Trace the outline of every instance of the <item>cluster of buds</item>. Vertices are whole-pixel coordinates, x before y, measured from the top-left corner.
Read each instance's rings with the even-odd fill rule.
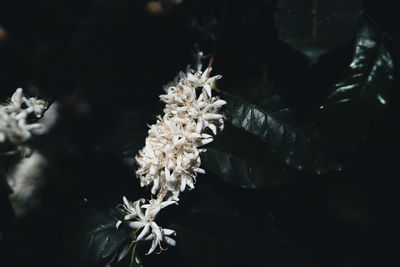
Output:
[[[36,120],[42,116],[47,107],[47,103],[43,100],[39,100],[33,97],[29,98],[25,97],[21,88],[18,88],[12,96],[8,104],[0,105],[0,143],[7,141],[18,144],[27,140],[32,136],[31,131],[42,127],[42,124],[38,123],[30,123],[30,120]]]
[[[197,70],[189,69],[185,73],[181,72],[173,83],[167,85],[164,89],[166,93],[160,96],[161,101],[165,103],[164,115],[157,117],[156,123],[150,126],[144,148],[140,150],[135,158],[138,166],[136,174],[140,180],[141,186],[151,186],[151,193],[156,197],[147,203],[143,198],[132,203],[124,197],[123,208],[125,212],[124,220],[128,226],[140,232],[135,241],[146,240],[152,240],[152,245],[148,253],[152,253],[158,245],[162,250],[161,241],[173,246],[176,242],[170,237],[176,233],[172,230],[160,228],[155,222],[156,217],[160,210],[172,204],[178,204],[180,193],[188,189],[193,189],[198,173],[206,173],[201,167],[200,153],[207,151],[203,146],[213,141],[213,134],[224,129],[224,118],[220,111],[221,107],[227,103],[216,96],[212,96],[212,89],[215,89],[216,80],[221,79],[220,74],[210,78],[211,66],[201,71],[202,66],[198,63]],[[122,221],[117,222],[117,229],[122,222]]]

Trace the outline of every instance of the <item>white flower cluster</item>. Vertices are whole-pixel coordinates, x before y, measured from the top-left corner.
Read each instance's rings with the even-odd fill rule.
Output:
[[[142,229],[136,240],[154,240],[148,254],[152,253],[158,245],[162,250],[161,243],[163,241],[170,245],[175,245],[175,241],[170,236],[175,234],[174,230],[160,228],[154,220],[161,209],[172,204],[177,204],[179,200],[179,194],[188,188],[193,190],[197,174],[206,172],[200,168],[201,162],[200,153],[207,151],[203,146],[213,141],[211,133],[216,134],[218,130],[224,130],[224,118],[220,111],[221,107],[227,103],[216,96],[212,96],[212,91],[215,87],[216,80],[221,79],[220,75],[210,77],[211,67],[202,72],[200,63],[197,70],[190,69],[185,73],[181,72],[172,84],[165,86],[166,93],[160,96],[161,101],[166,103],[163,116],[158,116],[155,124],[150,126],[144,147],[135,158],[139,168],[136,173],[140,180],[142,186],[151,186],[151,193],[158,196],[145,204],[144,198],[131,203],[124,197],[123,207],[126,213],[125,220],[131,228],[138,230]],[[123,222],[119,221],[117,227]]]
[[[166,103],[163,117],[158,117],[156,124],[150,126],[144,147],[135,158],[139,167],[136,174],[140,179],[142,187],[152,185],[151,194],[156,194],[161,188],[166,187],[167,191],[172,192],[171,198],[178,201],[178,195],[188,187],[193,189],[197,173],[205,173],[200,167],[200,153],[206,151],[200,147],[213,141],[213,136],[205,132],[208,128],[216,135],[217,129],[222,130],[224,126],[223,115],[219,113],[220,108],[227,102],[212,96],[212,90],[215,86],[215,81],[221,77],[220,75],[209,78],[211,68],[207,68],[204,72],[190,70],[185,74],[181,72],[174,83],[170,84],[165,87],[166,94],[160,96],[161,101]]]
[[[19,87],[12,96],[8,104],[4,105],[0,105],[0,143],[8,140],[13,143],[19,143],[28,140],[31,136],[31,130],[40,128],[43,126],[39,123],[28,123],[31,115],[39,119],[43,114],[47,107],[46,102],[32,97],[28,98],[23,95],[23,90]]]
[[[174,204],[178,203],[175,201],[162,201],[161,198],[151,199],[148,204],[144,204],[146,201],[142,198],[132,203],[130,203],[124,196],[123,198],[124,203],[122,206],[126,214],[123,220],[130,221],[128,226],[138,231],[142,229],[136,238],[135,242],[142,241],[152,240],[152,245],[150,249],[147,253],[147,255],[152,253],[158,246],[162,249],[161,242],[165,242],[170,245],[175,246],[175,240],[169,236],[176,234],[174,230],[168,229],[164,229],[158,226],[156,222],[154,221],[160,210],[168,206]],[[117,229],[122,222],[122,221],[118,221],[117,224]]]

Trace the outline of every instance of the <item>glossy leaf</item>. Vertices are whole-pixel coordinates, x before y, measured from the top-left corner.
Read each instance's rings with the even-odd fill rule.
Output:
[[[103,266],[107,264],[117,263],[119,257],[126,254],[127,245],[129,245],[131,240],[131,230],[122,226],[117,230],[115,226],[118,220],[122,215],[121,211],[117,208],[108,209],[103,207],[89,207],[86,210],[81,222],[82,225],[86,225],[85,229],[92,227],[78,238],[76,242],[73,244],[75,252],[75,258],[80,258],[80,264],[77,266]]]
[[[383,33],[367,22],[362,28],[359,33],[356,43],[353,60],[346,69],[343,77],[334,85],[325,102],[320,108],[319,119],[319,126],[316,132],[316,140],[323,151],[328,152],[336,152],[351,149],[367,137],[367,133],[371,123],[382,108],[388,104],[388,90],[394,86],[393,74],[394,68],[392,56],[385,46],[385,41],[383,37]]]
[[[284,42],[288,44],[294,49],[299,51],[307,57],[311,63],[316,62],[320,56],[341,45],[352,40],[356,35],[357,29],[363,14],[363,5],[361,0],[354,1],[338,0],[327,1],[309,0],[298,1],[296,0],[279,0],[277,5],[278,9],[275,18],[275,25],[280,39]]]
[[[261,188],[273,185],[278,185],[287,183],[293,181],[288,174],[287,175],[283,169],[281,173],[271,166],[253,161],[247,160],[229,153],[212,148],[208,148],[206,153],[202,157],[203,165],[205,169],[218,177],[224,182],[239,186],[245,188]]]
[[[210,173],[218,177],[221,181],[244,188],[250,188],[254,189],[265,188],[271,186],[289,183],[294,181],[286,170],[284,164],[275,159],[266,149],[266,144],[256,137],[242,129],[237,128],[227,124],[224,130],[215,137],[214,142],[209,145],[206,152],[202,154],[202,165],[205,169],[207,173]]]
[[[253,82],[243,87],[243,92],[254,92],[247,95],[246,99],[226,91],[219,91],[227,102],[225,109],[225,113],[229,122],[234,126],[242,129],[262,139],[266,144],[265,150],[276,158],[290,167],[299,170],[314,171],[320,173],[332,170],[337,170],[341,167],[336,163],[325,160],[317,161],[316,154],[312,138],[312,125],[305,127],[297,127],[291,118],[291,110],[284,106],[278,94],[276,94],[271,86],[261,82]],[[231,159],[225,154],[225,162]],[[253,102],[246,100],[253,98]],[[234,162],[237,159],[231,158]],[[226,170],[226,166],[221,169]],[[254,89],[248,90],[249,87]]]
[[[124,256],[120,261],[112,265],[114,267],[143,267],[142,261],[140,259],[136,252],[137,252],[136,248],[138,243],[133,243],[126,245],[126,251],[124,251],[122,252]]]

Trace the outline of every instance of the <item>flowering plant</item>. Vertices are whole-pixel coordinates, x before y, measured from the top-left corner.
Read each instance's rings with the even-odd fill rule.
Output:
[[[255,0],[247,1],[207,0],[81,1],[2,1],[0,12],[0,266],[10,267],[51,265],[59,267],[244,266],[384,266],[393,249],[385,239],[394,233],[387,215],[396,209],[393,190],[400,146],[399,117],[399,28],[395,22],[396,1],[346,0],[324,1]],[[174,81],[168,83],[174,75],[188,63],[194,66],[178,74]],[[52,105],[30,96],[40,96]]]
[[[44,100],[39,100],[33,97],[29,98],[25,97],[21,88],[18,88],[12,96],[9,103],[4,105],[0,105],[0,143],[7,141],[7,140],[13,143],[19,143],[27,140],[32,136],[31,131],[43,127],[40,123],[29,123],[28,118],[31,114],[36,119],[41,117],[48,106]]]
[[[201,162],[200,153],[207,151],[203,146],[213,141],[212,135],[206,133],[208,128],[215,136],[217,129],[221,131],[224,127],[224,117],[220,112],[221,107],[227,102],[212,95],[212,89],[215,89],[216,80],[220,79],[221,75],[210,77],[211,67],[202,72],[200,63],[196,70],[188,69],[186,73],[180,73],[174,82],[164,87],[166,94],[160,96],[161,101],[166,103],[163,116],[158,116],[156,123],[150,126],[149,134],[145,141],[145,147],[139,151],[135,159],[138,165],[137,175],[140,180],[141,186],[151,186],[151,195],[157,195],[155,199],[151,199],[148,204],[143,204],[146,201],[142,198],[132,203],[123,197],[124,202],[123,207],[125,214],[123,221],[119,220],[116,225],[117,229],[125,220],[129,227],[141,231],[137,236],[134,242],[152,240],[152,245],[147,254],[151,254],[156,249],[157,245],[162,249],[161,242],[174,246],[176,241],[170,237],[175,231],[159,227],[155,221],[158,214],[162,209],[172,204],[178,204],[180,193],[188,188],[193,190],[198,173],[205,173],[204,169],[200,168]]]

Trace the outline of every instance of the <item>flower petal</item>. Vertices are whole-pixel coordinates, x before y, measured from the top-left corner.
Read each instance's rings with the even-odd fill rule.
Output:
[[[210,128],[214,135],[218,134],[217,133],[217,129],[215,125],[211,123],[208,125],[209,130]]]
[[[176,241],[173,239],[167,236],[165,236],[165,239],[168,245],[175,246],[176,246]]]
[[[131,228],[135,229],[139,229],[143,227],[145,224],[144,222],[140,221],[136,221],[132,222],[129,222],[128,226]]]
[[[174,201],[165,201],[163,202],[162,202],[160,206],[161,206],[161,210],[162,209],[170,205],[174,204],[178,205],[178,202]]]
[[[194,171],[198,173],[205,174],[206,173],[204,169],[200,168],[195,168]]]
[[[146,254],[145,252],[145,255],[150,255],[156,248],[158,244],[159,243],[155,240],[157,239],[153,239],[151,248],[149,250]]]
[[[171,235],[176,235],[176,231],[171,229],[163,228],[162,230],[163,234],[168,236]]]
[[[137,235],[136,241],[139,241],[144,237],[149,234],[150,226],[151,225],[147,224],[145,226],[138,236]]]
[[[127,205],[127,207],[131,206],[131,205],[125,196],[123,196],[123,201],[126,207]]]
[[[217,120],[223,118],[223,115],[219,114],[209,113],[211,114],[205,114],[204,117],[203,115],[204,119],[209,120]]]
[[[213,140],[213,138],[210,138],[206,139],[202,139],[200,142],[201,145],[205,145],[212,142]]]
[[[214,106],[219,107],[220,107],[227,104],[227,102],[225,100],[219,99],[213,103]]]
[[[209,84],[204,84],[203,88],[207,94],[207,96],[211,98],[212,96],[211,90],[212,90]]]
[[[153,221],[152,220],[151,225],[153,232],[158,240],[162,240],[162,234],[159,226]]]
[[[133,213],[129,214],[128,214],[124,216],[124,220],[127,220],[125,221],[130,220],[136,217],[136,214],[131,214]]]

